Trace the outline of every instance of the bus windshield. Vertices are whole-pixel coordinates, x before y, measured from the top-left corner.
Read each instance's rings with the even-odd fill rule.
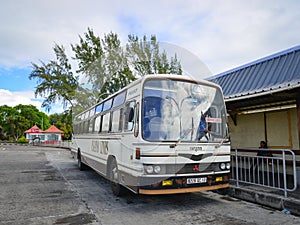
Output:
[[[197,83],[178,80],[164,79],[151,79],[144,83],[143,91],[142,112],[142,132],[144,140],[153,141],[172,141],[195,142],[223,142],[227,136],[226,111],[224,102],[221,91],[217,87]]]

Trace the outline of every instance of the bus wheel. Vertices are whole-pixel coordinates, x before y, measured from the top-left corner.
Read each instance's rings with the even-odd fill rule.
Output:
[[[122,188],[120,184],[119,183],[119,173],[116,160],[114,159],[113,159],[110,164],[110,179],[111,187],[112,191],[115,196],[120,196],[121,194],[121,190]]]
[[[78,167],[80,171],[83,171],[85,169],[85,165],[82,163],[81,159],[81,155],[79,152],[77,157],[78,161]]]

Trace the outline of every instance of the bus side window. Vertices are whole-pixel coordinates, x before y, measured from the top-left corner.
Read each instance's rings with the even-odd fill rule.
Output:
[[[128,102],[127,104],[126,102],[125,117],[124,126],[124,130],[131,131],[132,131],[134,123],[134,108],[135,102]]]
[[[111,127],[112,125],[111,131],[114,132],[118,132],[122,130],[122,128],[120,126],[120,122],[122,119],[122,111],[121,109],[117,109],[119,110],[114,110],[116,111],[112,112],[112,123]]]
[[[86,120],[84,123],[84,133],[88,133],[89,124],[89,120]]]
[[[95,119],[94,118],[89,120],[89,124],[88,133],[92,133],[93,131]]]
[[[103,115],[102,126],[101,131],[104,132],[109,132],[110,118],[110,112],[107,112],[107,113]]]
[[[98,115],[95,120],[94,125],[94,131],[98,133],[100,132],[100,127],[101,123],[100,125],[101,120],[101,116],[99,115]]]

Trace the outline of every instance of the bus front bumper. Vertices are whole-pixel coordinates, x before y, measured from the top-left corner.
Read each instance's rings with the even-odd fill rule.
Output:
[[[190,176],[170,177],[166,179],[162,178],[163,179],[153,178],[151,179],[143,177],[140,177],[140,184],[146,184],[144,185],[140,185],[138,192],[140,194],[169,194],[184,193],[204,191],[210,190],[214,190],[223,188],[227,188],[229,185],[229,173],[224,174],[218,174],[202,176]]]

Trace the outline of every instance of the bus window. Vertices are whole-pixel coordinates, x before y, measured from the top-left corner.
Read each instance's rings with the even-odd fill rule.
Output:
[[[103,107],[103,111],[109,110],[111,108],[112,104],[112,99],[108,99],[110,100],[105,101]]]
[[[113,112],[112,115],[112,126],[111,131],[114,132],[119,132],[120,130],[119,124],[120,122],[120,117],[121,115],[120,110],[117,110]]]
[[[98,133],[99,131],[100,133],[100,126],[101,120],[101,116],[99,115],[100,116],[96,117],[94,124],[94,131]]]
[[[103,114],[102,127],[101,131],[104,132],[109,132],[110,117],[110,113],[109,112],[104,115]]]
[[[114,97],[113,106],[114,107],[120,106],[120,105],[124,103],[126,94],[125,90],[124,92],[121,93]]]
[[[134,108],[135,102],[128,102],[127,104],[126,102],[125,115],[124,126],[124,130],[128,131],[132,131],[134,123]]]
[[[89,122],[89,127],[88,132],[91,133],[93,132],[94,125],[95,119],[90,119]]]
[[[91,109],[89,113],[89,117],[91,117],[95,115],[95,109],[93,109],[95,108]]]
[[[85,112],[83,118],[83,119],[87,119],[88,117],[89,111],[87,112]]]
[[[95,113],[99,113],[102,112],[103,108],[103,104],[98,104],[100,105],[97,105],[95,109]]]
[[[83,133],[88,133],[89,123],[89,121],[86,121],[82,124],[84,124],[83,129]]]

